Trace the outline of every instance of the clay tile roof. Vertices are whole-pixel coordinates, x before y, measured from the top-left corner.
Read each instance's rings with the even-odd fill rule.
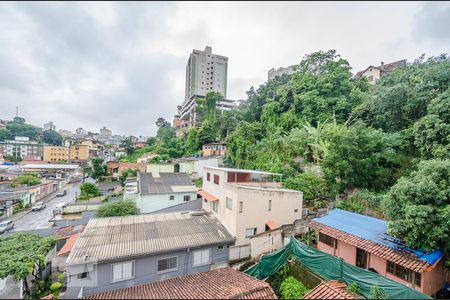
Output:
[[[75,226],[68,226],[59,228],[54,231],[53,235],[54,235],[59,239],[66,239],[70,237],[70,236],[74,234],[83,232],[85,227],[85,225],[79,225]]]
[[[76,241],[80,235],[80,233],[76,233],[78,234],[71,235],[67,240],[63,247],[60,250],[57,255],[58,256],[60,256],[70,252],[72,249]]]
[[[83,299],[277,299],[275,294],[270,285],[265,282],[256,279],[250,276],[230,268],[224,268],[177,277],[157,282],[148,283],[135,286],[92,295]]]
[[[348,287],[345,283],[340,282],[336,280],[331,281],[326,281],[321,283],[304,296],[303,299],[358,299],[357,295],[345,289]]]
[[[270,228],[268,229],[272,229],[270,230],[274,229],[281,227],[275,222],[271,220],[270,219],[267,223],[266,221],[266,225]]]
[[[413,254],[405,251],[393,249],[386,246],[348,233],[314,221],[309,222],[310,227],[317,230],[321,233],[328,235],[338,240],[359,248],[380,257],[400,265],[411,270],[421,273],[425,271],[431,265],[425,261],[421,260]]]
[[[219,199],[219,198],[203,190],[201,190],[196,193],[201,196],[208,201],[212,202],[213,201],[218,201]]]

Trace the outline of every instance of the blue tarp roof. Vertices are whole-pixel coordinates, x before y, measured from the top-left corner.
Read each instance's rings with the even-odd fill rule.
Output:
[[[313,220],[317,222],[323,224],[364,239],[378,243],[395,250],[400,250],[414,253],[422,260],[426,261],[431,264],[433,264],[445,254],[441,251],[435,251],[427,253],[421,249],[417,250],[414,250],[404,246],[400,240],[387,234],[387,221],[368,216],[355,213],[339,209],[334,209],[325,215]]]

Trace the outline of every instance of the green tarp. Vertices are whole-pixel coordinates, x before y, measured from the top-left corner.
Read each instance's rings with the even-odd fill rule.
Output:
[[[338,280],[348,285],[353,282],[357,282],[360,288],[360,293],[368,299],[370,296],[370,290],[372,286],[377,285],[383,289],[388,299],[432,299],[432,298],[415,290],[397,282],[386,278],[376,273],[349,264],[338,258],[308,246],[292,237],[290,243],[278,251],[262,256],[261,261],[257,264],[246,270],[245,273],[259,279],[265,279],[278,271],[287,261],[291,255],[297,259],[299,263],[326,280]]]

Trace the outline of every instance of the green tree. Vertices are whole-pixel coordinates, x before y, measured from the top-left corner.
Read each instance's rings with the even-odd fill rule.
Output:
[[[217,141],[217,131],[214,125],[214,124],[209,121],[204,121],[198,131],[197,136],[199,147],[200,147],[206,144]]]
[[[347,189],[352,189],[356,187],[377,190],[381,190],[393,184],[397,178],[397,170],[400,166],[398,160],[397,154],[394,149],[395,141],[389,136],[381,131],[370,128],[361,123],[357,123],[346,130],[337,133],[329,138],[329,147],[328,152],[325,156],[321,165],[329,187],[333,187],[336,191],[341,192]]]
[[[44,143],[45,143],[56,146],[61,146],[63,140],[61,135],[57,132],[53,130],[45,130],[47,131],[43,131],[43,136],[42,138]]]
[[[256,144],[263,136],[262,128],[260,123],[256,122],[251,123],[245,122],[241,122],[238,126],[236,130],[227,137],[226,141],[227,145],[227,149],[226,156],[229,160],[233,166],[240,168],[244,168],[246,163],[252,160],[252,155],[253,149]]]
[[[287,276],[281,284],[280,288],[282,299],[300,299],[310,291],[299,281],[292,276]]]
[[[108,174],[106,165],[103,164],[103,159],[101,158],[95,158],[90,162],[92,163],[91,176],[92,178],[97,180]]]
[[[388,233],[400,238],[410,247],[423,248],[427,250],[433,250],[440,249],[450,254],[450,241],[448,238],[450,235],[450,159],[444,160],[436,160],[422,161],[418,164],[418,168],[409,175],[401,178],[398,181],[388,192],[385,203],[385,209],[390,221],[388,223]]]
[[[82,200],[89,199],[95,197],[102,195],[101,194],[97,187],[94,184],[90,183],[82,183],[80,187],[80,191],[81,191],[79,199]]]
[[[41,180],[37,177],[35,175],[29,174],[25,174],[17,177],[14,181],[17,184],[23,184],[29,186],[36,185],[41,183]]]
[[[123,171],[119,177],[119,182],[120,182],[123,187],[125,183],[125,182],[128,177],[133,177],[137,176],[137,170],[135,169],[127,169]]]
[[[290,189],[301,191],[303,192],[303,197],[304,201],[311,202],[319,206],[323,205],[328,198],[328,189],[325,180],[314,173],[310,172],[306,172],[304,173],[300,173],[293,177],[289,178],[284,181],[283,186]]]
[[[160,117],[159,117],[156,122],[156,124],[158,128],[165,127],[169,127],[171,126],[170,122],[166,121],[164,118]]]
[[[197,153],[200,147],[198,139],[198,130],[195,128],[194,128],[190,130],[187,136],[187,139],[185,143],[185,153],[188,155],[193,155]]]
[[[150,147],[156,144],[157,143],[157,139],[154,137],[149,137],[146,142],[149,147],[150,145]]]
[[[15,157],[17,156],[8,155],[5,155],[4,157],[5,161],[12,162],[18,162],[22,161],[22,158],[19,156]]]
[[[13,276],[15,281],[23,280],[24,286],[24,294],[26,298],[31,298],[31,287],[41,280],[42,276],[42,272],[45,266],[45,260],[46,256],[52,249],[56,243],[56,239],[52,236],[48,237],[44,237],[37,235],[22,233],[15,233],[6,237],[0,237],[0,278],[4,279],[9,276]],[[32,275],[31,286],[30,286],[25,278],[30,275]]]
[[[19,119],[15,121],[11,122],[6,125],[6,129],[11,133],[12,137],[21,136],[27,137],[31,140],[40,140],[40,139],[42,132],[42,128],[27,124],[24,121],[21,117],[19,121]]]
[[[13,135],[9,130],[5,128],[1,128],[0,131],[0,141],[8,140],[13,139]]]
[[[128,137],[121,141],[121,143],[120,146],[124,148],[127,155],[132,155],[135,150],[133,146],[133,144],[131,140],[131,137]]]
[[[96,216],[100,218],[107,217],[121,216],[134,215],[138,214],[138,210],[134,201],[130,200],[121,200],[113,202],[104,204],[97,210]]]

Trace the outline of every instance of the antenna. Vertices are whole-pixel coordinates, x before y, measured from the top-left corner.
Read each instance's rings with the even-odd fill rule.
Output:
[[[16,117],[18,117],[18,106],[16,106]]]

